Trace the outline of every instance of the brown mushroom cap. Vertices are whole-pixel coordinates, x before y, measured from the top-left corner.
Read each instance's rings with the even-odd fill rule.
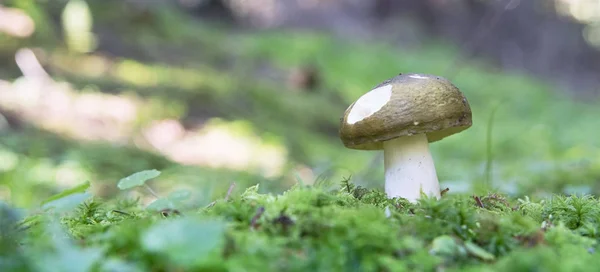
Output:
[[[383,142],[394,138],[426,133],[429,143],[434,142],[469,128],[472,124],[472,113],[466,98],[457,87],[448,80],[438,76],[423,74],[401,74],[395,77],[385,81],[374,88],[374,90],[391,84],[391,95],[388,101],[380,109],[363,119],[352,124],[348,123],[348,117],[356,102],[349,106],[341,120],[341,127],[339,131],[340,138],[345,146],[353,149],[372,150],[383,149]]]

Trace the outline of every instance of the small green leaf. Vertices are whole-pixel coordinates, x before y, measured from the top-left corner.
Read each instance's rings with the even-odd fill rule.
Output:
[[[448,235],[442,235],[435,238],[432,242],[431,251],[430,249],[430,254],[444,257],[449,258],[454,258],[466,256],[466,250],[452,237]]]
[[[466,250],[472,255],[481,259],[485,261],[491,261],[495,259],[495,256],[484,249],[475,244],[471,242],[466,242],[465,245]]]
[[[147,206],[147,209],[151,210],[158,211],[165,209],[173,209],[178,208],[183,201],[187,199],[191,196],[191,192],[187,190],[178,190],[170,193],[168,197],[164,198],[157,199]]]
[[[119,259],[113,258],[111,258],[101,263],[100,271],[103,272],[139,272],[143,271],[143,270],[133,263],[129,263]]]
[[[49,251],[43,247],[36,247],[34,253],[36,257],[32,258],[35,271],[52,272],[72,272],[93,271],[95,264],[103,260],[104,250],[100,247],[91,246],[83,247],[79,245],[71,238],[55,218],[46,226],[46,230],[50,239],[51,246],[53,250]]]
[[[432,254],[437,255],[444,255],[451,256],[455,255],[456,252],[458,248],[458,246],[455,240],[450,236],[446,235],[442,235],[442,236],[437,237],[432,241],[431,252]]]
[[[175,191],[169,194],[168,199],[174,202],[181,202],[187,199],[191,196],[191,192],[188,190],[183,189],[181,190]]]
[[[163,221],[149,228],[142,236],[141,243],[143,247],[146,251],[164,254],[173,261],[185,267],[192,267],[200,263],[206,259],[210,253],[217,249],[224,241],[225,223],[221,221],[211,220],[206,221],[192,218],[179,218],[177,219]]]
[[[153,169],[151,170],[146,170],[135,173],[125,178],[121,179],[118,183],[118,188],[121,190],[126,190],[135,187],[141,186],[145,184],[145,182],[151,179],[158,177],[161,173],[160,171]]]
[[[68,189],[65,190],[46,199],[41,203],[42,205],[52,201],[54,201],[67,196],[70,195],[77,193],[82,193],[86,192],[89,188],[90,187],[90,183],[91,182],[87,181],[86,182],[79,185],[75,187]]]
[[[160,211],[166,209],[174,209],[175,207],[174,203],[167,198],[161,198],[154,201],[147,206],[146,209],[156,211]]]

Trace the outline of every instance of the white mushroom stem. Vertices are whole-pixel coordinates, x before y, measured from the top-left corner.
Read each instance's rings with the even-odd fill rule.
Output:
[[[440,197],[440,188],[433,160],[429,148],[429,143],[425,134],[419,134],[419,135],[400,137],[384,142],[385,191],[389,198],[398,197],[405,198],[412,202],[416,202],[421,197],[421,191],[425,194],[431,196]]]

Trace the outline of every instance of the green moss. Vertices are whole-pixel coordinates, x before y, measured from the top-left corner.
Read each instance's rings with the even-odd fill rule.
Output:
[[[48,238],[53,231],[51,223],[57,214],[46,212],[28,218],[26,228],[21,228],[19,239],[27,258],[20,261],[43,259],[53,254],[77,250],[87,262],[69,259],[72,267],[92,264],[100,269],[105,265],[126,265],[153,271],[170,271],[180,269],[196,271],[307,271],[431,271],[439,269],[485,271],[531,270],[541,265],[554,271],[552,264],[558,264],[562,271],[581,271],[580,262],[593,261],[598,238],[589,231],[597,228],[600,202],[594,197],[556,196],[545,201],[509,200],[496,193],[476,198],[465,195],[447,195],[439,200],[425,198],[415,205],[401,199],[387,199],[383,192],[357,187],[345,180],[338,189],[328,189],[323,186],[296,186],[281,194],[260,194],[257,185],[203,208],[156,212],[146,211],[137,201],[127,200],[114,201],[88,200],[73,211],[59,217],[69,236],[69,244]]]

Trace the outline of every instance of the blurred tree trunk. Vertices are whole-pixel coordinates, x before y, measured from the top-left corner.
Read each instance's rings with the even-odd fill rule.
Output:
[[[501,68],[522,70],[547,78],[568,88],[577,89],[579,93],[590,92],[596,94],[600,94],[595,88],[600,82],[597,75],[600,71],[600,52],[585,41],[582,32],[585,26],[556,14],[553,1],[541,0],[513,0],[491,1],[472,0],[456,1],[424,0],[417,1],[405,0],[375,0],[373,15],[380,22],[403,16],[414,18],[429,35],[444,38],[459,44],[470,46],[464,48],[470,55],[492,58]]]

